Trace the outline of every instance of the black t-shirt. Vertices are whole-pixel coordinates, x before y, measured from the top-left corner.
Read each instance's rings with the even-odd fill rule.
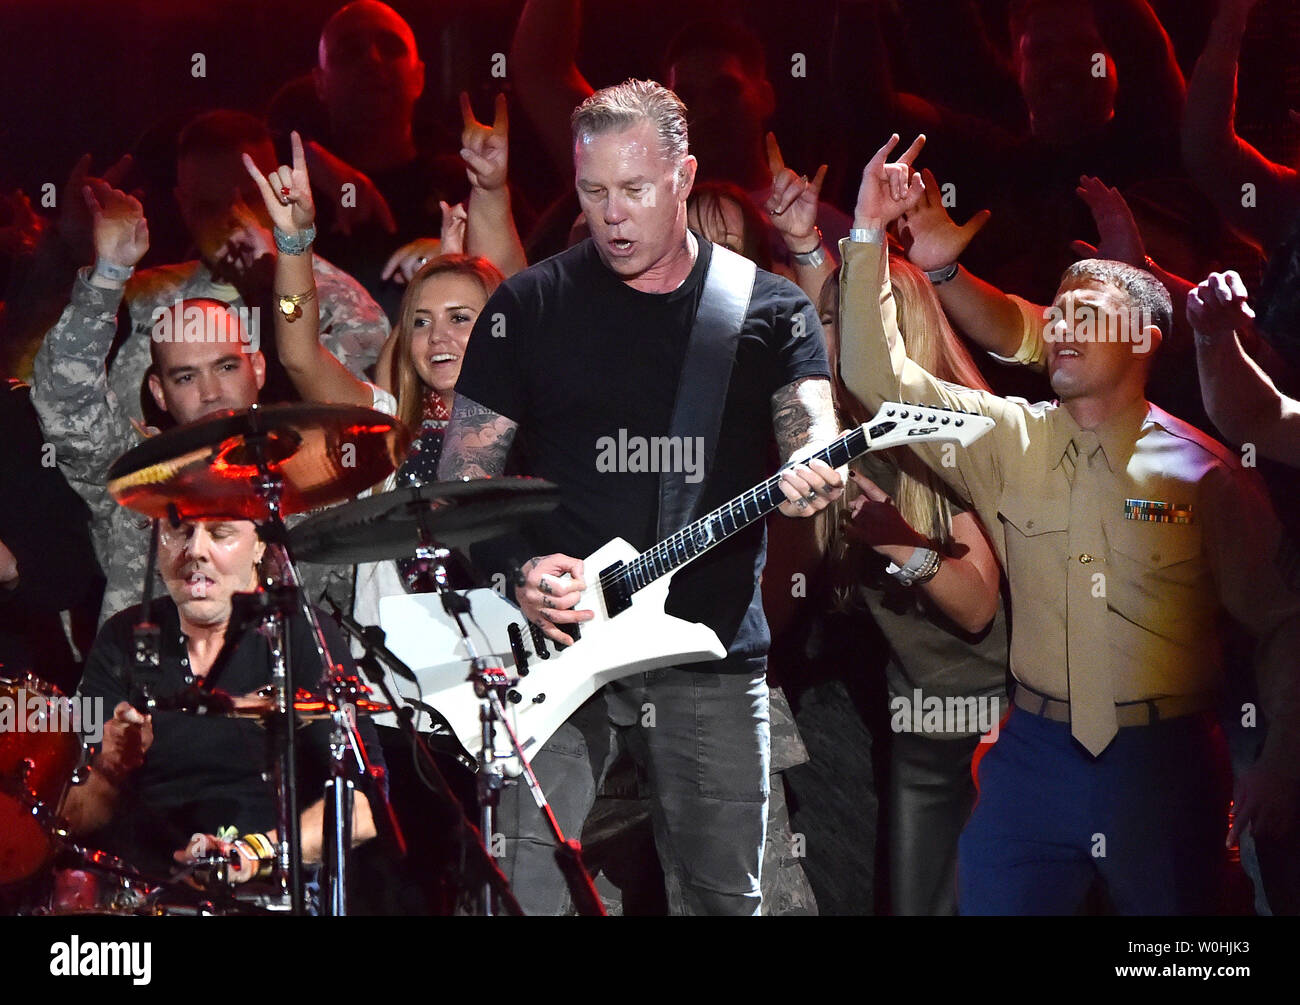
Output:
[[[267,765],[268,732],[253,720],[191,715],[174,711],[153,712],[154,740],[142,766],[127,780],[111,823],[87,840],[142,869],[166,876],[174,851],[184,847],[193,833],[215,833],[219,828],[235,827],[240,835],[275,829],[278,815],[271,785],[262,778]],[[141,687],[147,685],[156,699],[174,696],[195,682],[189,674],[186,645],[176,608],[170,598],[160,598],[152,605],[152,617],[160,628],[160,666],[144,673],[131,666],[134,627],[140,616],[137,604],[106,621],[88,657],[79,694],[103,699],[105,722],[120,701],[141,700]],[[267,641],[250,629],[209,672],[211,686],[232,695],[243,695],[271,682],[271,663]],[[329,721],[316,720],[297,732],[298,792],[300,812],[321,798],[329,764]],[[290,618],[289,645],[297,688],[316,689],[320,676],[319,662],[304,618]],[[333,621],[318,613],[332,659],[353,673],[351,656]],[[374,725],[362,716],[359,731],[374,763],[384,764]]]
[[[529,543],[539,555],[557,551],[583,558],[616,536],[642,551],[657,542],[659,475],[656,470],[635,470],[649,454],[638,450],[668,435],[684,356],[713,249],[698,234],[700,253],[690,275],[676,291],[653,295],[632,289],[605,267],[590,239],[515,276],[498,289],[479,316],[464,361],[456,391],[517,423],[518,471],[557,482],[561,493],[560,507],[530,528]],[[688,479],[705,478],[698,517],[767,478],[773,392],[802,377],[829,377],[825,343],[816,311],[805,295],[790,281],[759,269],[733,364],[713,468],[706,473],[684,443],[680,459]],[[710,625],[735,658],[766,653],[769,637],[757,585],[766,552],[761,520],[677,572],[667,606],[669,614]]]

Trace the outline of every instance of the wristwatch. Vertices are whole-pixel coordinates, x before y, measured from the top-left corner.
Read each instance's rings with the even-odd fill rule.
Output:
[[[135,270],[133,266],[124,266],[96,258],[91,274],[116,283],[124,283],[131,278]]]

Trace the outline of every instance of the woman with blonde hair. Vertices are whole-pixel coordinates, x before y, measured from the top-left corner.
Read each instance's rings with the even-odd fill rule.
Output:
[[[977,517],[906,449],[862,456],[851,468],[852,487],[820,530],[838,604],[868,609],[891,648],[885,674],[888,687],[891,737],[888,800],[889,874],[893,914],[956,914],[956,842],[975,800],[970,765],[982,732],[996,729],[1006,691],[1007,637],[998,564]],[[950,326],[927,277],[900,256],[892,256],[891,279],[901,329],[909,356],[943,379],[973,387],[987,386],[971,357]],[[846,426],[872,418],[838,381],[838,273],[827,282],[820,305],[827,334],[838,403]]]

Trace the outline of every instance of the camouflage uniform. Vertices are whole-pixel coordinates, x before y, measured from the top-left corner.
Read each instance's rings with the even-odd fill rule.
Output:
[[[150,269],[135,275],[128,284],[126,294],[132,329],[114,359],[109,380],[127,416],[143,419],[140,401],[142,383],[150,362],[150,335],[156,310],[190,298],[211,298],[238,308],[246,306],[236,289],[217,280],[200,260]],[[320,311],[320,342],[361,380],[376,362],[389,332],[388,320],[380,307],[354,278],[316,255],[312,258]],[[274,337],[273,318],[261,319],[259,336],[263,342]]]
[[[149,519],[117,505],[106,489],[106,473],[113,460],[139,442],[126,409],[109,384],[104,362],[113,340],[122,291],[99,288],[88,283],[89,268],[80,270],[73,286],[71,302],[44,339],[33,364],[32,397],[46,440],[54,445],[55,459],[66,480],[86,502],[92,513],[91,532],[95,550],[107,579],[100,620],[140,601],[148,547]]]
[[[116,503],[108,492],[105,477],[112,462],[140,441],[129,420],[139,416],[138,387],[148,363],[148,338],[130,338],[122,349],[142,348],[144,361],[134,382],[110,380],[104,362],[114,338],[123,291],[103,289],[90,284],[88,267],[77,274],[70,303],[43,341],[34,363],[32,396],[47,442],[54,444],[56,461],[68,482],[86,502],[92,512],[91,536],[107,582],[99,622],[141,600],[147,558],[150,520]],[[325,586],[346,603],[351,604],[351,568],[318,565],[301,569],[310,596],[316,598]],[[360,362],[357,349],[368,341],[360,320],[367,310],[334,310],[332,329],[340,333],[334,343],[351,352],[352,366]],[[215,287],[210,280],[195,281],[207,271],[196,263],[143,273],[146,278],[158,273],[190,275],[192,282],[174,282],[171,297],[209,295]],[[368,296],[345,276],[343,299],[352,308],[366,305],[375,315],[367,322],[381,346],[388,326]],[[338,270],[325,264],[332,278],[325,278],[326,288],[340,288]],[[124,363],[120,354],[112,374],[120,375]],[[170,302],[163,293],[153,303]]]

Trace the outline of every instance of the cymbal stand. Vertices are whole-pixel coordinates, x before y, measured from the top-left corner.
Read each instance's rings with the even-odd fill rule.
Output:
[[[421,541],[415,556],[430,564],[434,582],[444,610],[455,622],[470,660],[469,679],[480,701],[480,719],[482,730],[477,779],[481,833],[487,851],[491,855],[493,835],[493,817],[504,783],[504,764],[496,756],[495,729],[498,724],[504,728],[521,767],[521,772],[557,843],[557,859],[577,908],[581,914],[605,915],[603,905],[582,862],[580,843],[565,838],[505,713],[503,699],[518,680],[499,666],[491,666],[478,653],[464,619],[472,616],[471,604],[467,597],[449,587],[444,560],[451,552],[433,544],[430,510],[421,508],[418,515]],[[491,916],[493,912],[491,884],[485,883],[482,894],[483,914]]]
[[[352,687],[332,661],[322,627],[307,597],[289,548],[280,503],[283,492],[283,478],[269,466],[266,455],[267,433],[247,437],[258,473],[253,479],[255,491],[267,507],[267,519],[258,525],[259,534],[276,560],[281,580],[281,608],[273,613],[268,636],[273,652],[273,682],[277,714],[271,721],[284,731],[276,770],[279,822],[278,868],[282,877],[287,876],[293,914],[302,913],[303,901],[300,820],[296,784],[295,717],[293,710],[296,693],[288,644],[287,618],[292,605],[305,617],[321,669],[318,686],[329,697],[336,687]],[[327,912],[336,916],[346,914],[346,876],[351,837],[353,783],[346,772],[346,750],[352,750],[363,777],[373,781],[382,770],[374,766],[342,702],[331,699],[331,775],[326,787],[327,810],[323,832],[323,846],[329,853],[325,865],[328,887]],[[382,783],[367,786],[375,815],[393,816]]]
[[[463,868],[478,870],[495,892],[498,902],[508,914],[519,915],[523,913],[490,851],[490,839],[483,841],[470,813],[450,787],[425,739],[416,728],[414,710],[393,690],[387,673],[415,681],[410,669],[383,644],[382,629],[363,627],[326,594],[325,598],[332,608],[340,627],[363,647],[364,653],[356,662],[370,681],[380,690],[395,713],[401,729],[411,742],[422,764],[421,775],[427,778],[445,805],[456,808],[453,816],[461,848],[472,848]]]

